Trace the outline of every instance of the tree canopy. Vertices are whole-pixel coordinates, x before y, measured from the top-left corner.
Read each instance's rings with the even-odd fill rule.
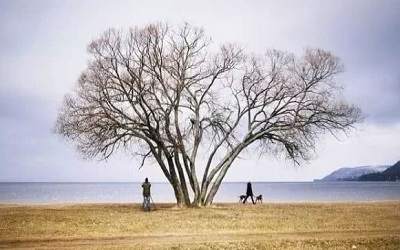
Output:
[[[87,67],[82,73],[72,94],[65,97],[55,127],[56,132],[76,143],[78,150],[88,157],[98,157],[106,159],[120,148],[139,156],[143,167],[149,158],[156,162],[173,188],[178,205],[210,205],[224,177],[234,161],[250,145],[261,153],[283,154],[297,164],[302,160],[308,160],[312,157],[318,137],[326,133],[345,133],[363,119],[359,108],[346,102],[341,95],[342,88],[334,78],[344,69],[339,59],[329,52],[319,49],[307,48],[302,56],[276,50],[269,50],[260,55],[247,53],[241,47],[231,44],[215,45],[202,29],[186,24],[173,28],[164,22],[134,28],[125,31],[110,29],[88,46],[90,57]]]

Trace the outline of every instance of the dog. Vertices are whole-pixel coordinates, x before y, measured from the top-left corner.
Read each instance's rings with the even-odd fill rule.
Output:
[[[240,195],[239,198],[239,203],[242,203],[246,197],[246,195]]]
[[[263,201],[263,196],[261,195],[257,195],[259,196],[255,196],[256,200],[255,202],[258,203],[259,201],[262,205]],[[239,203],[241,203],[245,200],[246,196],[247,195],[240,195],[239,198]]]

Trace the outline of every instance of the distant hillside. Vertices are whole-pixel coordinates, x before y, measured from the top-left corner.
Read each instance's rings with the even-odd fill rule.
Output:
[[[365,174],[363,175],[358,178],[359,181],[400,181],[400,161],[394,165],[381,172],[377,173],[373,173]]]
[[[358,167],[351,167],[341,168],[333,172],[322,179],[319,181],[357,181],[359,177],[365,175],[384,171],[390,166],[360,166]]]

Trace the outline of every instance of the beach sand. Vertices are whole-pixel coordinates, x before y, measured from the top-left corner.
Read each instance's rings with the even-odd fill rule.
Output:
[[[400,202],[383,202],[381,203],[325,203],[283,204],[218,204],[205,208],[190,208],[180,209],[171,204],[156,204],[156,209],[151,212],[142,212],[139,204],[71,204],[49,205],[0,205],[0,248],[11,249],[24,249],[28,248],[43,249],[205,249],[400,249]]]

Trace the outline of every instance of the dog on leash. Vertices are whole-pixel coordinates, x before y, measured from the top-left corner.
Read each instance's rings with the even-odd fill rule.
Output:
[[[258,203],[258,202],[263,203],[263,197],[261,194],[257,196],[255,196],[256,200],[255,202]],[[247,195],[240,195],[239,198],[239,203],[241,203],[245,200],[246,196]]]
[[[240,195],[239,198],[239,203],[241,203],[245,200],[246,196],[247,195]]]

